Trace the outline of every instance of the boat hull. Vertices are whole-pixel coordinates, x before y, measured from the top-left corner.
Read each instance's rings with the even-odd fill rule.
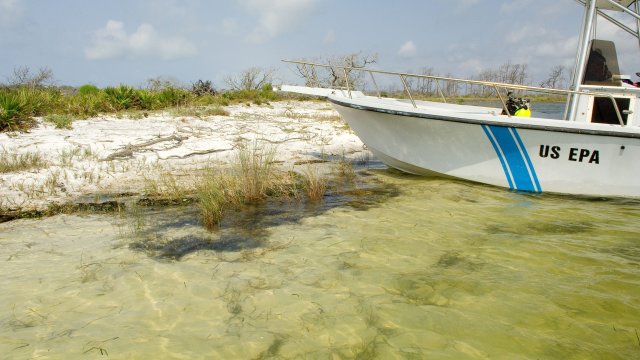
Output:
[[[434,174],[498,186],[520,191],[558,193],[613,197],[640,197],[640,138],[628,134],[616,135],[612,133],[571,129],[538,128],[525,124],[498,122],[492,120],[505,116],[490,115],[478,116],[455,115],[453,111],[430,116],[427,111],[413,114],[409,111],[395,111],[383,107],[375,110],[356,104],[330,98],[338,112],[373,153],[388,165],[403,171],[420,175]]]

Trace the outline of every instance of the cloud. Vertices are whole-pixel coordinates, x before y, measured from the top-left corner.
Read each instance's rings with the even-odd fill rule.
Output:
[[[318,0],[237,0],[251,13],[257,15],[258,19],[256,26],[248,36],[248,40],[259,43],[264,42],[288,31],[310,13]]]
[[[0,25],[8,25],[14,23],[16,19],[20,18],[22,14],[21,0],[0,0]]]
[[[105,27],[96,31],[92,44],[85,49],[85,57],[92,60],[97,60],[128,57],[132,58],[147,57],[154,57],[158,56],[163,59],[167,60],[191,56],[197,53],[196,46],[183,38],[175,37],[170,37],[164,38],[160,37],[152,25],[145,23],[141,24],[134,33],[129,34],[125,31],[123,23],[115,20],[109,20]]]
[[[578,44],[578,37],[574,36],[568,38],[560,39],[553,41],[541,42],[533,48],[536,55],[543,57],[558,57],[558,58],[575,56],[576,51]]]
[[[416,54],[417,49],[415,45],[412,41],[406,41],[400,48],[398,52],[398,54],[402,57],[407,58],[411,57]]]

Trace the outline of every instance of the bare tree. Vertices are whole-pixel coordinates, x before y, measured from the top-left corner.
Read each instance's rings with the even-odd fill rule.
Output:
[[[434,88],[435,84],[435,80],[430,78],[418,78],[417,84],[417,88],[418,92],[424,95],[432,95],[436,92]],[[428,67],[423,67],[418,74],[422,75],[429,76],[434,76],[434,71],[432,67],[426,68]]]
[[[499,77],[497,71],[492,69],[485,69],[477,76],[476,80],[488,82],[497,82]],[[481,96],[487,96],[493,93],[493,88],[486,86],[479,86],[474,89],[474,95]]]
[[[528,77],[527,68],[529,67],[525,64],[513,64],[510,62],[508,62],[502,65],[501,65],[497,72],[498,77],[497,81],[505,83],[514,84],[524,85]]]
[[[360,88],[364,86],[365,82],[365,72],[356,70],[377,62],[378,58],[378,54],[365,54],[360,52],[329,58],[321,59],[314,61],[331,66],[326,68],[320,68],[304,65],[297,65],[299,75],[305,79],[305,85],[310,86],[345,87]]]
[[[169,88],[179,89],[185,87],[180,84],[180,81],[172,77],[159,76],[154,78],[150,78],[146,80],[146,86],[147,90],[157,92]]]
[[[405,77],[405,82],[411,91],[418,94],[427,96],[432,95],[437,91],[437,87],[436,80],[430,78],[420,77],[415,77],[411,76],[409,77]],[[432,67],[423,67],[417,72],[411,71],[413,70],[408,70],[407,73],[414,73],[418,75],[432,76],[435,75]]]
[[[54,79],[52,70],[48,68],[40,68],[36,74],[32,74],[30,68],[26,66],[21,66],[23,67],[14,68],[12,76],[8,80],[9,86],[26,86],[32,88],[36,88],[49,86],[54,84],[55,80]]]
[[[511,84],[525,85],[529,77],[527,64],[513,64],[510,62],[506,62],[496,69],[487,69],[481,72],[475,79],[480,81],[491,82],[497,82]],[[491,87],[487,86],[482,86],[474,89],[474,95],[487,96],[494,93],[495,90]]]
[[[551,70],[547,79],[540,83],[540,87],[551,88],[557,89],[565,87],[565,72],[566,68],[562,65],[555,65]]]
[[[228,85],[231,90],[259,90],[264,86],[273,82],[274,69],[266,69],[258,67],[253,67],[243,71],[239,74],[234,76],[230,75],[225,77],[223,81]]]

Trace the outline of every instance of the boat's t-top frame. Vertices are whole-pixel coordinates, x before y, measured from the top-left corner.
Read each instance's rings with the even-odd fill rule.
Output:
[[[595,39],[597,20],[599,15],[630,34],[640,41],[640,6],[637,0],[575,0],[583,5],[585,9],[570,89],[578,92],[589,91],[604,91],[608,93],[619,93],[615,87],[621,86],[621,76],[618,67],[614,43]],[[577,120],[582,97],[575,93],[569,96],[565,113],[565,119],[572,120]],[[623,12],[635,18],[636,22],[636,29],[634,30],[607,14],[603,10]],[[619,113],[620,104],[614,100],[613,105]],[[634,9],[630,9],[632,5]]]
[[[442,101],[448,102],[440,86],[440,82],[455,82],[492,88],[500,100],[507,116],[511,116],[504,95],[511,91],[536,92],[568,96],[564,119],[573,121],[613,123],[623,126],[628,124],[628,115],[633,113],[637,105],[640,110],[640,103],[635,104],[640,94],[640,88],[623,86],[617,60],[614,42],[594,39],[597,16],[600,16],[640,40],[640,5],[637,0],[574,0],[584,6],[585,10],[576,59],[569,89],[558,89],[438,76],[376,70],[360,67],[354,67],[295,60],[282,60],[285,62],[295,64],[307,80],[307,85],[322,87],[317,75],[317,68],[329,69],[335,73],[341,72],[342,88],[352,97],[353,84],[349,82],[351,72],[362,72],[368,74],[379,98],[381,93],[376,81],[376,75],[389,75],[398,77],[414,109],[418,106],[408,84],[407,78],[420,78],[433,80]],[[604,11],[616,11],[628,14],[636,19],[636,29],[631,28],[608,14]]]

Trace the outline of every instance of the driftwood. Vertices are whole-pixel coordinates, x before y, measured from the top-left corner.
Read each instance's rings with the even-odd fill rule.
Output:
[[[175,141],[178,143],[173,147],[181,145],[182,141],[188,138],[174,134],[166,137],[161,137],[138,144],[130,144],[126,145],[123,149],[117,151],[104,158],[103,161],[110,161],[116,159],[125,159],[133,157],[134,152],[138,151],[149,150],[145,148],[162,142],[171,141]]]
[[[182,156],[175,155],[171,155],[165,158],[159,157],[160,160],[177,159],[184,159],[191,156],[200,155],[204,155],[213,153],[229,151],[233,150],[233,148],[227,148],[225,149],[213,149],[197,151],[186,154]]]

